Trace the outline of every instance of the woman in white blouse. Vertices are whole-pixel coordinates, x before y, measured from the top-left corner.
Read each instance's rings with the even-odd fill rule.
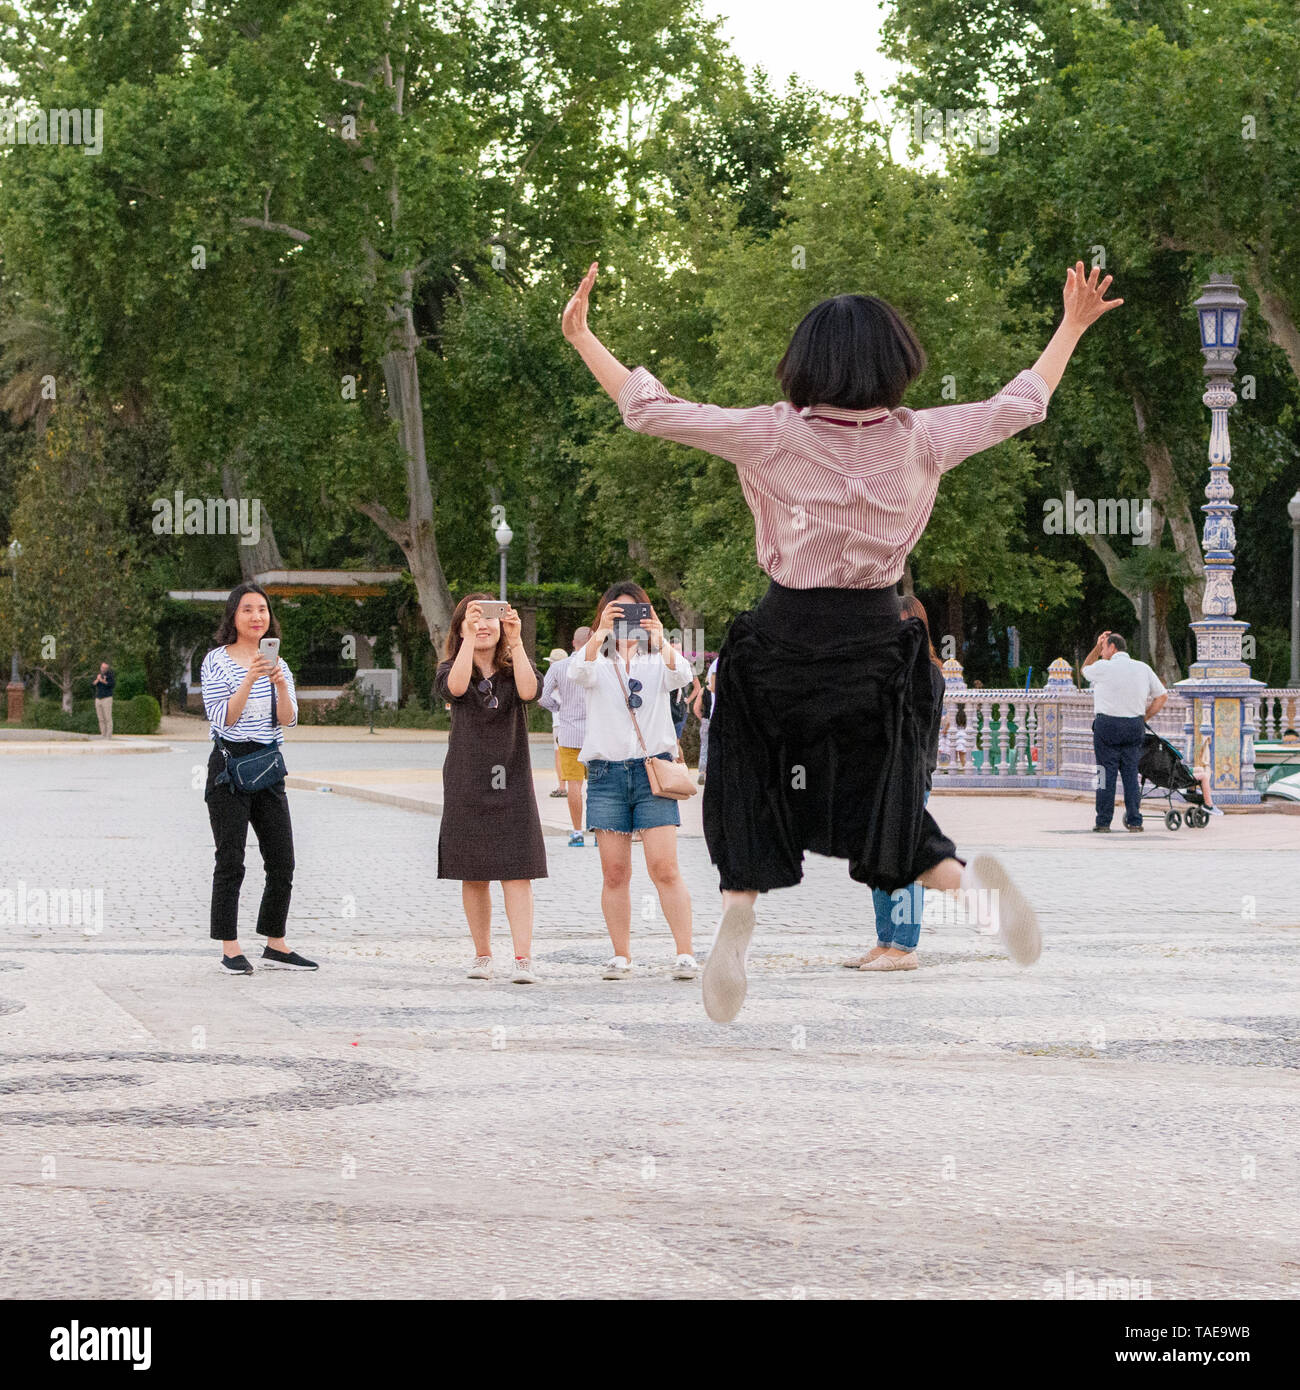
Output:
[[[621,581],[606,591],[599,603],[590,639],[570,658],[566,669],[571,680],[586,690],[586,727],[578,758],[587,771],[587,822],[597,839],[603,876],[602,907],[614,954],[603,968],[603,979],[622,980],[631,974],[630,922],[631,841],[633,832],[641,831],[646,864],[678,952],[671,972],[673,979],[693,979],[700,973],[691,951],[691,901],[677,862],[677,835],[680,819],[676,800],[654,796],[644,764],[647,756],[672,761],[677,744],[669,707],[669,691],[690,687],[694,674],[681,652],[664,639],[663,627],[654,610],[642,621],[647,651],[635,637],[617,637],[615,627],[624,614],[619,599],[648,604],[646,592],[632,581]]]
[[[643,365],[629,371],[587,325],[588,300],[598,272],[594,261],[562,315],[562,330],[634,430],[700,448],[732,462],[754,519],[758,563],[773,581],[758,607],[733,619],[720,653],[703,810],[705,834],[723,894],[723,912],[703,974],[704,1008],[716,1022],[735,1019],[746,993],[745,957],[752,937],[756,894],[799,883],[807,850],[847,860],[852,879],[889,893],[916,880],[939,891],[983,890],[1009,955],[1027,965],[1042,949],[1036,914],[997,859],[981,853],[966,865],[924,806],[926,714],[930,700],[926,638],[920,620],[899,621],[897,587],[908,554],[924,530],[945,472],[1045,417],[1048,401],[1086,327],[1123,300],[1103,300],[1112,278],[1078,264],[1067,271],[1063,319],[1038,361],[989,399],[920,410],[903,407],[904,392],[926,369],[925,352],[898,310],[875,296],[843,293],[813,306],[799,323],[776,371],[785,399],[739,410],[675,398]]]

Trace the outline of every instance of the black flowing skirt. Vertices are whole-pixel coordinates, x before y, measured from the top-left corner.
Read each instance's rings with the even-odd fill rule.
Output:
[[[789,589],[773,582],[758,607],[735,618],[719,652],[703,807],[704,831],[722,890],[768,890],[798,884],[805,850],[848,860],[851,879],[892,892],[957,851],[925,809],[928,733],[937,715],[926,631],[918,618],[900,621],[895,590]]]

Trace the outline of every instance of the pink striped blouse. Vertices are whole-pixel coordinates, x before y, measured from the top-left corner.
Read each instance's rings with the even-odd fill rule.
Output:
[[[755,517],[757,559],[764,572],[785,587],[887,588],[899,582],[906,559],[928,522],[942,474],[967,458],[1044,419],[1050,393],[1042,377],[1026,369],[989,400],[921,410],[851,410],[823,405],[798,409],[787,402],[737,409],[688,402],[672,396],[644,366],[634,368],[618,394],[617,404],[625,424],[633,430],[706,450],[735,464],[747,504]]]

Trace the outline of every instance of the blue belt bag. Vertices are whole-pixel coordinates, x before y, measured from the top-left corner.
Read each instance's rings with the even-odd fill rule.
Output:
[[[214,731],[213,739],[225,762],[225,769],[215,780],[214,786],[229,785],[231,792],[252,793],[278,785],[287,777],[287,768],[278,744],[268,745],[264,750],[233,756],[227,750],[224,743]],[[278,724],[274,686],[272,686],[271,709],[273,727]]]

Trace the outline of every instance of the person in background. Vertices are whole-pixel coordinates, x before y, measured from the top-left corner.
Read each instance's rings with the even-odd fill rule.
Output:
[[[705,684],[696,695],[693,708],[700,725],[700,749],[697,781],[701,785],[705,784],[708,744],[708,732],[716,697],[716,679],[717,659],[716,656],[707,668]]]
[[[586,728],[586,690],[573,681],[567,669],[573,655],[554,649],[538,703],[552,713],[557,743],[557,772],[562,790],[566,796],[573,829],[568,842],[570,847],[583,847],[585,843],[582,831],[583,791],[587,771],[578,758]],[[585,625],[578,628],[573,635],[573,653],[578,652],[590,639],[591,629]]]
[[[551,798],[563,798],[568,796],[565,778],[562,773],[559,750],[560,744],[558,722],[552,709],[552,727],[554,754],[553,763],[557,786],[547,795]],[[548,665],[548,680],[551,668],[555,662],[564,660],[568,653],[559,647],[552,649],[545,659]],[[543,698],[539,696],[538,704],[546,707]]]
[[[217,782],[227,771],[225,758],[243,756],[283,742],[283,728],[296,725],[298,712],[293,677],[282,657],[273,664],[259,653],[261,638],[281,636],[265,590],[251,581],[232,590],[215,638],[217,645],[205,656],[201,670],[202,698],[216,745],[210,757],[204,795],[216,849],[212,888],[209,936],[223,943],[222,968],[234,975],[253,974],[253,966],[242,953],[236,931],[248,828],[253,827],[265,868],[265,884],[255,931],[267,938],[262,957],[265,966],[315,970],[318,965],[287,948],[286,923],[291,898],[295,860],[292,827],[284,780],[251,792],[239,792],[229,780]]]
[[[115,674],[105,660],[92,683],[96,713],[101,736],[111,738],[113,729],[112,697],[115,687]]]
[[[1193,774],[1201,789],[1205,809],[1212,815],[1220,816],[1224,815],[1223,810],[1213,804],[1212,787],[1212,770],[1210,760],[1210,737],[1201,736],[1198,755],[1193,770]]]
[[[680,750],[680,740],[692,705],[698,697],[702,688],[698,679],[692,671],[692,682],[690,690],[670,691],[670,715]]]
[[[844,962],[846,967],[874,973],[916,970],[916,952],[922,920],[925,891],[920,881],[890,893],[878,888],[872,890],[878,944],[866,954]],[[929,653],[930,710],[926,748],[925,805],[931,792],[933,774],[938,761],[939,736],[946,685],[941,661],[933,647],[925,606],[913,595],[906,595],[900,600],[899,617],[901,621],[916,619],[924,625]]]
[[[1129,657],[1126,640],[1117,633],[1103,631],[1083,664],[1082,674],[1093,686],[1095,716],[1093,723],[1094,752],[1097,764],[1105,773],[1096,790],[1096,832],[1109,833],[1113,819],[1117,772],[1123,784],[1126,828],[1131,832],[1143,831],[1138,766],[1145,733],[1145,723],[1166,704],[1167,690],[1149,665]]]
[[[443,771],[443,808],[438,845],[437,878],[462,882],[462,903],[476,954],[468,979],[492,980],[490,883],[500,881],[515,954],[511,983],[536,984],[531,955],[534,907],[532,880],[549,876],[531,766],[525,704],[536,697],[541,687],[521,639],[521,616],[510,606],[499,619],[484,618],[479,603],[492,597],[478,592],[461,599],[453,613],[434,684],[439,696],[452,704],[451,728]]]

